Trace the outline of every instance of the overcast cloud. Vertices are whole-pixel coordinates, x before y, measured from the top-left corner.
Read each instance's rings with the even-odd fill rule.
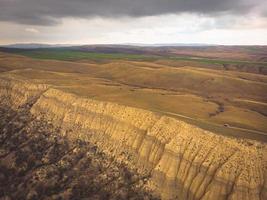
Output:
[[[218,43],[223,44],[234,43],[241,44],[245,43],[252,44],[267,44],[267,39],[261,35],[267,34],[267,0],[0,0],[0,43],[4,44],[8,43],[27,42],[62,43],[136,43],[192,43]],[[210,33],[216,33],[211,38]]]
[[[123,16],[140,17],[147,16],[153,16],[167,14],[175,14],[187,12],[188,13],[198,13],[209,15],[214,15],[222,13],[227,13],[239,15],[248,13],[256,9],[264,14],[266,10],[261,11],[260,9],[267,6],[266,0],[0,0],[0,21],[9,21],[26,24],[45,25],[52,25],[60,23],[61,19],[67,17],[74,17],[85,18],[97,16],[112,18],[115,18]]]

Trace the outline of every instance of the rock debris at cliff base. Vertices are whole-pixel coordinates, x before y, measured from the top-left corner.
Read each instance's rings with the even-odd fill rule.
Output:
[[[75,140],[71,141],[65,137],[61,136],[53,126],[37,120],[30,114],[28,109],[22,108],[17,112],[7,107],[0,107],[0,199],[12,200],[27,199],[93,199],[156,199],[144,187],[148,179],[148,175],[140,175],[126,167],[125,164],[116,162],[114,158],[108,156],[99,150],[95,145],[79,140]]]

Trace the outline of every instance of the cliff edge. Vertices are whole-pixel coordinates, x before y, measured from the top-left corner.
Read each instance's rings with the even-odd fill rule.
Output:
[[[47,122],[60,129],[60,133],[70,139],[79,139],[96,144],[100,149],[113,156],[119,161],[125,162],[131,168],[136,168],[141,173],[150,173],[150,179],[148,185],[155,193],[160,195],[162,199],[203,199],[260,200],[267,199],[267,144],[250,140],[229,138],[209,132],[179,120],[152,112],[108,102],[103,102],[76,96],[43,84],[34,84],[29,81],[21,80],[10,77],[0,77],[0,96],[1,104],[6,104],[16,109],[31,101],[30,111],[32,115]]]

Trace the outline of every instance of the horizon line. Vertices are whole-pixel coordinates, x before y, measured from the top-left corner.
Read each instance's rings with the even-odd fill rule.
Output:
[[[14,45],[37,45],[58,46],[63,46],[67,47],[76,46],[95,46],[100,45],[98,46],[105,45],[112,45],[117,46],[115,45],[130,46],[154,46],[160,47],[163,46],[187,46],[231,46],[267,46],[267,44],[226,44],[206,43],[78,43],[74,44],[68,43],[58,43],[32,42],[18,42],[16,43],[0,44],[0,47],[6,47]]]

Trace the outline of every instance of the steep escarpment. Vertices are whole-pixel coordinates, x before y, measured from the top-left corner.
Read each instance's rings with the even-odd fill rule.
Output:
[[[147,176],[138,174],[135,170],[130,170],[124,163],[118,162],[115,159],[102,152],[99,148],[89,142],[82,141],[78,139],[69,140],[68,138],[61,135],[58,130],[54,128],[52,124],[48,124],[44,121],[35,119],[35,117],[31,115],[27,106],[14,110],[7,106],[0,107],[0,199],[13,200],[11,199],[32,200],[36,199],[57,200],[62,199],[67,200],[88,199],[86,200],[107,199],[113,200],[122,199],[127,199],[138,200],[142,199],[153,200],[158,200],[146,188]]]
[[[233,139],[214,134],[178,120],[151,112],[107,102],[102,102],[79,97],[47,86],[30,84],[29,87],[6,79],[1,81],[1,99],[13,99],[10,103],[19,106],[31,99],[30,94],[36,99],[31,108],[31,114],[42,120],[51,123],[58,128],[63,136],[73,140],[77,139],[94,144],[106,153],[115,157],[117,161],[123,161],[130,168],[136,168],[142,174],[150,174],[151,176],[148,186],[164,199],[262,199],[267,199],[267,160],[266,156],[267,150],[266,144],[253,141]],[[18,90],[22,93],[12,94]]]
[[[34,102],[48,87],[47,85],[41,84],[33,84],[24,80],[20,80],[16,77],[9,76],[5,77],[6,76],[0,76],[0,92],[1,102],[2,106],[3,104],[11,106],[13,108],[17,108],[22,105],[26,104],[28,102]]]

